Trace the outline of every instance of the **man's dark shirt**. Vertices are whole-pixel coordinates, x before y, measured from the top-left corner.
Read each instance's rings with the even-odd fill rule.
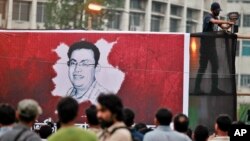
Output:
[[[138,141],[143,141],[143,134],[142,134],[134,129],[130,129],[132,136],[132,137]]]
[[[209,21],[212,19],[217,19],[219,18],[214,16],[210,13],[206,15],[203,20],[203,32],[211,32],[219,30],[218,29],[218,25],[214,24],[211,22]]]

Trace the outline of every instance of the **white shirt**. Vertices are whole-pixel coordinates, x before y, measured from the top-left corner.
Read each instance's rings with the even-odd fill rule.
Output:
[[[228,136],[217,136],[215,137],[208,140],[210,141],[230,141],[230,137]]]
[[[76,92],[77,92],[76,88],[73,87],[69,89],[68,94],[67,92],[67,96],[71,96],[72,97],[78,101],[78,103],[80,103],[84,102],[89,101],[93,104],[96,104],[97,102],[97,98],[100,94],[104,93],[102,94],[107,94],[108,92],[109,91],[102,86],[96,81],[95,80],[85,93],[79,95],[79,93],[77,96]]]

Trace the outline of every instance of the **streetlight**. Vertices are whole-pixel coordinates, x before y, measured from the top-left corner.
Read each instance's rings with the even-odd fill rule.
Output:
[[[95,12],[100,12],[103,8],[103,6],[97,4],[91,3],[88,5],[88,9]],[[88,30],[91,30],[92,28],[92,18],[90,14],[88,17]]]
[[[88,5],[89,10],[97,11],[101,11],[103,8],[103,6],[97,4],[91,3]]]

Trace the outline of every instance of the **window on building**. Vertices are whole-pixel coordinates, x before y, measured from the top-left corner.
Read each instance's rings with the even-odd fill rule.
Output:
[[[250,89],[250,75],[241,75],[241,87],[249,87]]]
[[[226,0],[230,3],[235,2],[239,2],[241,0]]]
[[[181,16],[182,12],[182,7],[174,5],[171,5],[171,15],[177,16]]]
[[[247,40],[243,41],[242,42],[242,56],[250,56],[250,41],[245,41]]]
[[[0,13],[3,19],[5,18],[5,12],[6,8],[5,10],[6,5],[6,1],[0,0]],[[0,26],[1,26],[1,25],[0,24]]]
[[[157,2],[153,2],[152,5],[152,11],[154,12],[161,13],[165,13],[166,5],[165,3]]]
[[[186,24],[186,32],[188,33],[192,33],[196,32],[197,27],[197,23],[191,21],[187,21]]]
[[[13,20],[24,21],[29,21],[30,11],[31,2],[21,1],[14,1],[13,12]]]
[[[116,3],[113,4],[118,8],[124,8],[125,4],[125,0],[117,0]]]
[[[236,56],[239,56],[240,45],[240,41],[237,41],[236,52]]]
[[[180,24],[180,20],[178,19],[171,18],[170,21],[170,30],[168,31],[173,32],[177,32],[180,30],[178,28]]]
[[[141,10],[145,9],[144,4],[143,6],[144,1],[140,0],[130,0],[130,8],[133,9],[137,9]]]
[[[152,16],[151,19],[151,31],[160,31],[160,27],[162,19],[162,17],[156,16]]]
[[[199,11],[197,10],[188,8],[187,11],[187,19],[198,20],[199,16]]]
[[[142,18],[143,20],[143,15],[139,13],[130,13],[130,26],[140,26],[141,25],[141,21],[143,21]]]
[[[242,18],[241,20],[242,17],[243,16],[239,15],[238,23],[235,23],[240,27],[242,20],[241,22]]]
[[[119,12],[115,12],[115,13],[108,16],[108,28],[115,29],[120,29],[120,21],[121,13]]]
[[[250,3],[250,1],[248,0],[242,0],[243,3]]]
[[[243,15],[243,26],[246,27],[250,27],[250,15]]]
[[[44,23],[46,19],[45,20],[46,16],[46,9],[45,8],[46,4],[44,3],[38,3],[37,6],[37,22],[39,22]]]

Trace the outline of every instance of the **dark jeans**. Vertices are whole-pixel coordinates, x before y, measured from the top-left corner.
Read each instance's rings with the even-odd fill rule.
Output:
[[[200,91],[200,86],[202,79],[203,75],[205,72],[207,68],[208,63],[209,61],[211,65],[212,79],[212,90],[214,90],[218,88],[218,59],[216,47],[215,42],[215,38],[208,38],[204,39],[201,39],[200,56],[199,64],[200,64],[198,71],[198,72],[195,83],[195,92]]]

